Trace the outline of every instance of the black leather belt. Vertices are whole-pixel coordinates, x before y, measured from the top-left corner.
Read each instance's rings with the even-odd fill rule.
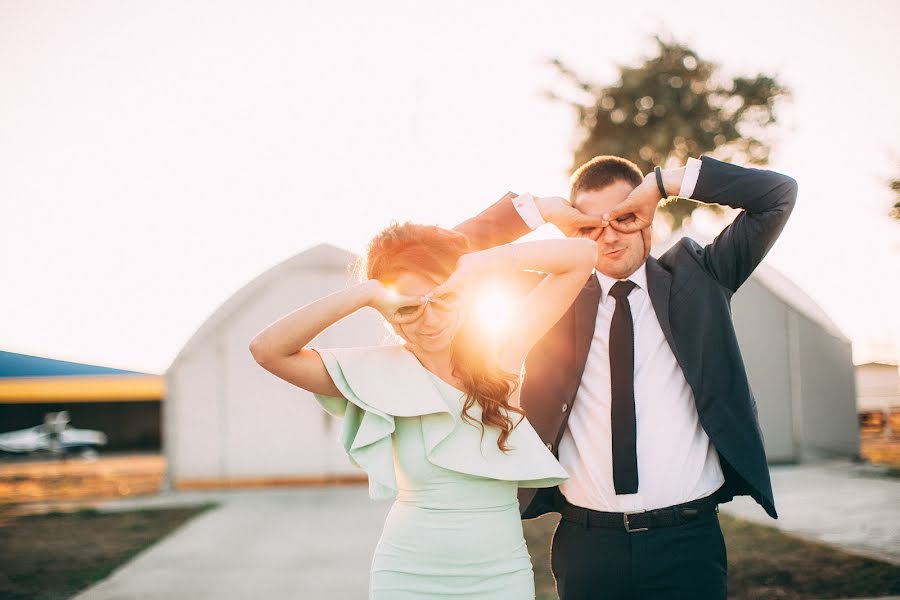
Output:
[[[572,505],[563,498],[559,511],[562,519],[574,522],[586,527],[600,527],[618,529],[623,529],[629,533],[646,531],[652,528],[672,526],[677,525],[694,520],[699,514],[713,512],[718,513],[718,504],[714,494],[703,498],[668,507],[646,511],[618,512],[605,512]]]

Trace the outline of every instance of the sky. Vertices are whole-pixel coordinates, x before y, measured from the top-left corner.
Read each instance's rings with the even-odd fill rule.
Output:
[[[573,109],[545,98],[545,90],[563,88],[548,59],[559,58],[599,85],[615,83],[617,65],[636,63],[653,50],[652,33],[668,34],[722,65],[724,75],[776,74],[794,93],[781,113],[769,166],[799,181],[798,206],[766,260],[809,294],[852,341],[855,361],[897,360],[900,347],[900,226],[885,216],[893,200],[884,180],[900,174],[900,39],[896,34],[900,2],[756,2],[723,8],[721,2],[331,2],[0,0],[0,285],[0,349],[162,374],[189,337],[229,297],[257,275],[292,256],[324,241],[360,253],[374,233],[396,218],[451,227],[481,210],[507,190],[564,196],[577,132]],[[558,235],[547,225],[535,237]]]

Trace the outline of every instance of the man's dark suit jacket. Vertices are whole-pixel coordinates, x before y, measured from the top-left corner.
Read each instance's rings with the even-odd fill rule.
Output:
[[[744,209],[709,245],[703,246],[686,237],[657,259],[648,256],[646,270],[649,295],[665,337],[692,390],[702,426],[718,452],[726,481],[717,494],[720,502],[727,502],[737,495],[751,495],[773,519],[777,517],[755,399],[749,385],[731,317],[730,298],[763,259],[783,229],[796,201],[797,183],[791,177],[771,171],[737,166],[704,156],[692,199]],[[558,457],[558,446],[566,427],[585,366],[594,331],[600,294],[599,281],[593,274],[568,311],[532,349],[526,359],[520,402],[530,422],[553,454]],[[476,250],[511,242],[530,231],[513,207],[510,195],[455,228],[467,235]],[[558,510],[559,488],[519,488],[520,515],[525,520]]]

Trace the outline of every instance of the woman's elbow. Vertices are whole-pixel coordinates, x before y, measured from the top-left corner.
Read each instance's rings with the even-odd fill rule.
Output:
[[[250,354],[257,363],[262,364],[267,360],[263,341],[256,337],[250,341],[249,348]]]

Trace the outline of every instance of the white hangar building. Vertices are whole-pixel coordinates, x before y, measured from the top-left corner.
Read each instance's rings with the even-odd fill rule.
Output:
[[[164,487],[189,488],[329,482],[365,479],[365,473],[351,465],[337,439],[339,424],[318,405],[311,394],[273,376],[255,363],[248,349],[250,339],[265,326],[291,310],[355,282],[349,267],[357,258],[349,252],[324,243],[299,254],[262,273],[224,302],[190,338],[165,373],[166,389],[162,415],[163,451],[168,461]],[[770,266],[762,264],[734,297],[732,304],[736,328],[759,411],[768,456],[771,462],[794,462],[828,456],[856,456],[859,450],[854,375],[850,342],[811,298]],[[391,337],[377,312],[365,308],[324,332],[313,344],[327,347],[379,344]]]

